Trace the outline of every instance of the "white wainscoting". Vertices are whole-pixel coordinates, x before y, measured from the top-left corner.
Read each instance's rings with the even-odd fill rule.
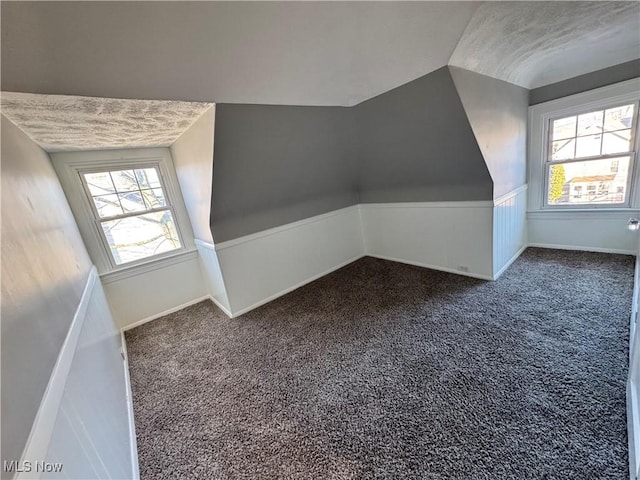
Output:
[[[214,244],[197,239],[195,241],[200,257],[202,274],[208,294],[214,302],[227,316],[232,317],[227,291]]]
[[[497,279],[518,257],[527,247],[527,186],[523,185],[509,193],[494,200],[493,217],[493,278]]]
[[[636,217],[640,215],[640,210],[624,210],[620,211],[575,211],[567,212],[545,211],[527,212],[529,246],[549,248],[588,251],[637,255],[637,239],[633,232],[628,231],[626,224],[630,217]]]
[[[195,251],[182,255],[172,262],[158,262],[157,268],[138,272],[134,275],[116,276],[109,274],[103,278],[105,292],[114,317],[119,327],[125,329],[151,320],[206,297],[208,293],[203,279],[198,252]]]
[[[492,219],[493,201],[463,202],[442,202],[367,204],[361,204],[362,225],[365,242],[365,251],[366,255],[489,280],[493,278],[492,253]]]
[[[360,225],[359,210],[357,206],[353,206],[218,244],[215,248],[226,288],[232,316],[236,316],[253,309],[362,257],[364,253]]]
[[[101,284],[93,267],[80,303],[60,353],[34,423],[23,457],[21,462],[30,462],[31,471],[19,473],[16,478],[117,479],[139,477],[131,403],[132,399],[125,364],[122,355],[121,335],[113,319]],[[62,471],[45,473],[36,471],[36,462],[61,463]]]

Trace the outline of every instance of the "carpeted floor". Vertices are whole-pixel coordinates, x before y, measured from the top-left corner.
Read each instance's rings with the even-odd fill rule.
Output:
[[[142,479],[202,478],[207,479],[628,479],[625,389],[628,359],[628,336],[634,257],[529,248],[497,282],[487,282],[367,257],[232,321],[208,301],[126,332]]]

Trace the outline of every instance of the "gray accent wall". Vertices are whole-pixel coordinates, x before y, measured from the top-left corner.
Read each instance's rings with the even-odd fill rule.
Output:
[[[640,77],[640,59],[636,59],[631,61],[558,82],[530,90],[529,104],[533,105],[579,93],[597,88]]]
[[[526,145],[529,90],[513,84],[457,67],[450,66],[449,69],[466,114],[493,181],[493,197],[497,198],[512,191],[526,183]]]
[[[447,66],[425,76],[366,101],[354,107],[359,137],[359,155],[358,186],[360,201],[364,203],[387,202],[457,201],[488,200],[492,199],[493,184]]]
[[[47,154],[3,115],[1,119],[1,138],[2,236],[1,255],[2,291],[1,295],[2,419],[2,460],[20,460],[34,420],[58,356],[81,298],[91,267],[91,263],[62,189]],[[3,472],[2,479],[11,475]]]
[[[459,76],[470,112],[466,112],[448,67],[444,67],[423,77],[352,107],[318,107],[222,104],[216,106],[211,227],[215,242],[226,241],[358,203],[490,200],[494,198],[494,183],[489,169],[495,169],[499,195],[523,184],[525,180],[525,139],[528,90],[462,70]],[[480,148],[477,138],[484,143]]]
[[[356,188],[356,154],[357,140],[352,116],[353,110],[346,107],[317,107],[228,104],[216,104],[212,205],[212,234],[215,242],[221,242],[352,205],[358,202]]]

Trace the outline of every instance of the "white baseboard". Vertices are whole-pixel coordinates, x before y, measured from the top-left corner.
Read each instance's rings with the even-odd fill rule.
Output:
[[[132,469],[132,480],[139,480],[140,478],[137,444],[135,425],[131,384],[129,370],[128,355],[124,331],[121,330],[120,334],[122,347],[122,351],[124,359],[124,365],[127,400],[129,419],[129,437],[131,449]]]
[[[232,318],[234,316],[228,308],[222,304],[215,298],[213,296],[209,295],[208,297],[227,317]]]
[[[490,281],[494,279],[488,275],[479,274],[472,272],[464,272],[449,268],[436,265],[434,265],[388,256],[368,253],[366,256],[401,263],[430,269],[459,275],[478,279]]]
[[[344,262],[294,285],[284,289],[275,294],[272,295],[249,306],[237,311],[233,312],[232,318],[239,316],[266,304],[299,288],[318,279],[347,265],[365,256],[364,254],[354,257]]]
[[[64,392],[65,385],[70,371],[84,321],[86,317],[94,287],[98,279],[97,271],[94,265],[90,271],[86,284],[66,337],[61,349],[38,410],[21,459],[21,464],[26,461],[42,461],[46,458],[58,413]],[[33,472],[26,473],[20,472],[16,475],[15,479],[34,478]]]
[[[617,249],[586,246],[568,245],[555,244],[539,243],[529,243],[528,246],[532,247],[563,250],[582,251],[601,253],[607,253],[629,255],[637,256],[637,252],[630,250]]]
[[[493,202],[425,202],[420,204],[366,204],[361,206],[362,221],[367,255],[482,279],[491,279],[493,274],[492,252],[493,218]]]
[[[188,307],[195,304],[199,303],[205,300],[212,300],[226,314],[230,316],[229,312],[221,306],[209,295],[204,295],[174,307],[168,309],[135,322],[125,326],[121,328],[121,331],[124,332],[132,329],[154,320],[178,311]]]
[[[500,277],[519,256],[525,251],[528,246],[529,245],[525,244],[513,255],[499,271],[495,274],[493,279],[496,280]]]
[[[356,205],[294,223],[250,235],[215,245],[217,258],[224,281],[231,314],[234,317],[247,312],[357,259],[364,255],[358,205]]]

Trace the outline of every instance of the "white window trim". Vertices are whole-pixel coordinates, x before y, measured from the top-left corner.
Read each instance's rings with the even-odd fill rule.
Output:
[[[640,101],[640,78],[634,79],[543,103],[529,107],[528,150],[528,182],[529,186],[528,203],[530,212],[565,212],[570,213],[590,211],[613,211],[617,212],[637,210],[640,205],[640,189],[638,187],[638,151],[640,140],[640,134],[636,133],[635,144],[633,149],[636,153],[635,158],[631,158],[630,187],[627,203],[617,205],[607,204],[575,205],[569,206],[545,205],[546,185],[545,173],[546,169],[546,155],[548,147],[548,131],[551,119],[602,109],[617,104],[633,103]]]
[[[176,174],[169,148],[148,148],[141,149],[59,152],[49,154],[90,255],[101,277],[107,280],[125,278],[168,265],[172,264],[195,250],[194,236]],[[137,167],[148,166],[152,164],[159,166],[165,192],[172,205],[182,247],[156,256],[120,265],[114,265],[103,238],[97,228],[92,209],[80,177],[80,172],[103,167],[107,168],[120,167]]]

